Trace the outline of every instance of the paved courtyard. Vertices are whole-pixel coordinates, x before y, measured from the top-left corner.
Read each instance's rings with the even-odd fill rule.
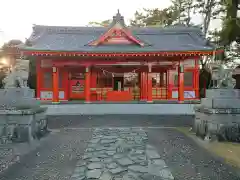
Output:
[[[29,154],[22,158],[20,162],[14,165],[2,174],[0,174],[0,180],[77,180],[89,178],[91,179],[118,180],[131,180],[135,179],[152,180],[169,180],[173,179],[178,180],[202,180],[239,180],[240,176],[235,169],[221,163],[197,145],[190,139],[173,128],[149,128],[145,127],[129,128],[108,128],[104,127],[100,128],[86,128],[76,127],[70,129],[54,130],[47,138],[42,141],[40,146]]]

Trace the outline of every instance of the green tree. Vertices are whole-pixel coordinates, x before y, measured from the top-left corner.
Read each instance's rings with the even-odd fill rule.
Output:
[[[170,25],[177,19],[176,12],[173,11],[173,9],[167,8],[161,10],[157,8],[153,9],[143,9],[143,11],[142,12],[136,11],[134,15],[134,18],[130,21],[130,25],[135,27],[154,26],[166,26]]]
[[[94,26],[101,26],[106,27],[110,25],[112,21],[113,20],[108,19],[110,20],[105,20],[101,22],[97,22],[93,21],[88,23],[89,25]]]
[[[237,41],[239,44],[240,42],[240,17],[237,16],[237,11],[239,11],[240,9],[240,1],[234,0],[224,0],[223,3],[224,8],[226,9],[226,13],[223,21],[221,34],[220,35],[221,39],[221,43],[224,45],[229,45],[232,43],[230,42]]]
[[[18,58],[20,54],[19,53],[17,46],[23,43],[22,42],[21,40],[17,40],[13,39],[15,40],[11,40],[6,43],[5,42],[1,48],[2,50],[2,55],[10,55],[14,57],[14,58]]]
[[[202,16],[203,21],[201,25],[202,31],[203,36],[208,40],[208,43],[213,43],[217,45],[218,43],[218,39],[219,35],[217,31],[211,31],[209,30],[210,24],[213,20],[220,18],[221,13],[224,12],[224,8],[222,2],[222,0],[194,0],[192,5],[193,9],[193,13],[197,13]],[[208,66],[209,62],[210,62],[214,59],[219,58],[224,56],[222,55],[221,55],[213,57],[205,56],[200,59],[201,68],[200,75],[199,83],[200,90],[200,94],[203,95],[202,93],[204,89],[210,87],[211,79],[211,72]]]
[[[201,15],[203,20],[202,25],[202,31],[204,36],[207,37],[208,32],[211,21],[212,20],[219,18],[220,13],[224,12],[225,9],[224,9],[223,5],[222,0],[194,0],[193,3],[193,7],[194,13],[197,13]]]
[[[146,15],[143,15],[143,12],[136,11],[134,14],[134,19],[130,20],[130,25],[136,27],[142,27],[146,26],[145,22],[144,21],[146,17]]]
[[[173,10],[171,11],[176,13],[175,14],[174,16],[175,16],[177,20],[177,23],[182,24],[186,24],[188,26],[190,25],[191,17],[191,13],[193,10],[193,0],[171,0],[172,4],[173,5],[168,8]]]

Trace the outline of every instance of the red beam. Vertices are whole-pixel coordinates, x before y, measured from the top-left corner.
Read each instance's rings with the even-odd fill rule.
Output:
[[[60,65],[71,66],[76,66],[93,65],[113,65],[111,64],[119,65],[117,64],[121,65],[121,63],[125,63],[130,61],[120,61],[114,60],[114,61],[98,60],[85,60],[87,61],[79,60],[69,60],[65,61],[61,60],[48,60],[50,61],[46,64],[52,64],[62,66]],[[146,65],[147,62],[141,62],[143,63],[139,65]],[[153,62],[157,62],[155,61],[150,61]],[[135,66],[137,65],[132,65]],[[148,62],[150,62],[149,60]],[[160,63],[159,65],[161,65]],[[164,64],[163,66],[165,66]]]
[[[130,53],[112,52],[107,53],[105,52],[100,53],[90,52],[70,52],[44,51],[30,51],[24,50],[22,51],[24,55],[39,56],[47,57],[52,56],[60,56],[67,57],[65,56],[77,57],[138,57],[142,56],[146,57],[148,56],[159,57],[157,56],[172,57],[179,56],[183,57],[190,56],[190,57],[206,55],[213,55],[213,53],[220,53],[224,51],[222,50],[217,50],[216,52],[212,51],[197,51],[177,52],[167,52],[169,51],[161,52],[139,52],[135,53],[129,52]]]
[[[139,62],[143,64],[141,65],[146,65],[146,63],[151,62],[159,63],[160,66],[162,62],[162,61],[158,59],[149,58],[141,59],[129,59],[127,58],[107,60],[97,59],[80,59],[76,60],[72,59],[57,59],[59,58],[51,59],[46,59],[46,58],[42,60],[47,64],[51,65],[52,64],[59,66],[77,66],[102,65],[108,65],[125,63],[132,62]],[[178,62],[180,58],[164,58],[165,62]],[[182,62],[183,61],[186,59],[190,59],[188,58],[181,58]],[[165,66],[163,63],[162,66]],[[175,65],[175,63],[172,64]],[[166,66],[168,66],[167,64]]]

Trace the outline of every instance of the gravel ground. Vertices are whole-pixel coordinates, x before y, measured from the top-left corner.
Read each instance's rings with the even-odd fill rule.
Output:
[[[74,173],[77,163],[81,162],[82,157],[86,152],[83,151],[87,148],[87,143],[92,137],[93,129],[80,128],[78,129],[73,129],[63,130],[51,134],[43,144],[31,153],[22,158],[20,162],[14,165],[2,174],[0,174],[0,180],[69,180]],[[164,160],[166,164],[169,168],[175,180],[240,180],[240,178],[235,169],[223,164],[202,148],[195,144],[194,141],[187,137],[183,134],[174,129],[152,128],[144,128],[143,130],[148,134],[147,144],[151,145],[156,148],[157,153],[160,155],[160,159]]]
[[[155,145],[162,159],[164,159],[166,163],[171,169],[171,171],[176,180],[240,180],[240,171],[225,164],[223,164],[221,160],[215,158],[204,149],[198,145],[191,139],[180,132],[174,129],[146,129],[149,139],[149,143]]]
[[[0,174],[0,180],[65,180],[69,179],[71,175],[75,165],[78,160],[83,154],[84,150],[87,146],[87,142],[91,137],[92,131],[84,129],[86,130],[77,130],[71,131],[63,130],[59,132],[51,133],[43,143],[38,148],[21,158],[20,162],[12,166],[2,174]]]

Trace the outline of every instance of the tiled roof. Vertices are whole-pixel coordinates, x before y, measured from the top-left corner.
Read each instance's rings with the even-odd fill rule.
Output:
[[[106,32],[109,28],[101,27],[85,27],[53,26],[49,26],[35,25],[33,28],[33,32],[28,41],[27,45],[21,47],[21,49],[37,51],[59,51],[82,52],[152,52],[175,51],[210,51],[214,49],[214,47],[210,45],[207,45],[207,41],[202,37],[200,28],[191,27],[179,26],[172,26],[163,28],[157,27],[152,27],[130,28],[129,29],[135,37],[149,45],[142,47],[134,45],[110,45],[88,46],[88,43],[99,38],[99,36]]]

